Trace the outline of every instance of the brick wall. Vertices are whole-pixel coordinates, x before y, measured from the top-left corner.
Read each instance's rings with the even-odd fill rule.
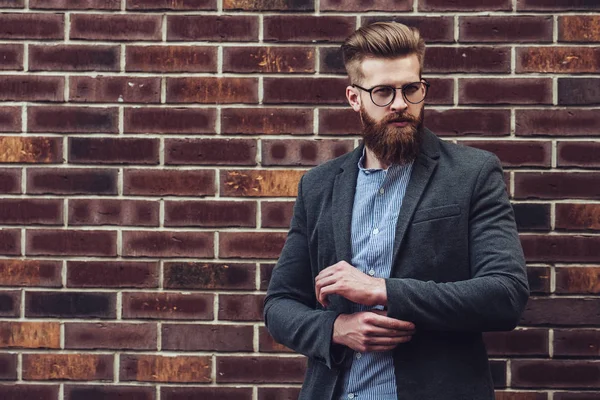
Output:
[[[271,340],[261,322],[262,303],[271,270],[284,241],[297,181],[307,168],[348,151],[357,144],[358,120],[344,103],[345,79],[337,46],[360,24],[392,19],[419,27],[427,40],[426,75],[432,83],[425,123],[443,138],[494,151],[503,161],[527,259],[532,296],[518,330],[486,335],[499,400],[564,400],[600,398],[600,79],[600,2],[589,0],[23,0],[0,0],[0,391],[1,399],[268,400],[296,398],[305,361]]]

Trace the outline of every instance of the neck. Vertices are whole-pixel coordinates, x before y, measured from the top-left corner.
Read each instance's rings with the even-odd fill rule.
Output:
[[[366,150],[365,155],[365,163],[364,167],[367,169],[385,169],[389,168],[390,165],[379,160],[371,150],[366,146],[365,147]]]

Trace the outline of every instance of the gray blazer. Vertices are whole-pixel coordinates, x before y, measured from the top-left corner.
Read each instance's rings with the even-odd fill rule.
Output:
[[[517,324],[529,296],[524,259],[498,159],[491,153],[442,141],[425,128],[421,151],[415,162],[397,222],[391,276],[386,281],[388,300],[388,316],[415,323],[417,330],[411,341],[396,348],[394,354],[398,400],[494,399],[494,393],[482,331],[512,330]],[[356,180],[358,172],[357,163],[362,153],[360,148],[315,168],[305,174],[301,180],[289,234],[270,282],[264,308],[265,323],[275,340],[308,357],[308,365],[300,399],[320,400],[332,399],[343,370],[348,368],[352,359],[352,350],[331,343],[333,323],[338,314],[350,312],[350,302],[337,295],[330,299],[330,306],[324,310],[316,300],[313,281],[319,271],[341,260],[351,261],[351,219]]]

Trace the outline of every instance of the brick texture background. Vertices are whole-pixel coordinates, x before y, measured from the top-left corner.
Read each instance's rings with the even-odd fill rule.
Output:
[[[306,360],[271,340],[261,321],[262,303],[272,268],[284,241],[298,179],[310,167],[349,151],[358,143],[359,121],[344,103],[345,77],[338,48],[341,41],[361,24],[392,19],[419,27],[428,43],[425,75],[432,82],[425,123],[442,138],[495,152],[503,162],[528,264],[532,296],[517,331],[486,334],[498,400],[579,400],[600,398],[600,46],[600,1],[587,0],[0,0],[0,399],[277,400],[297,398]]]

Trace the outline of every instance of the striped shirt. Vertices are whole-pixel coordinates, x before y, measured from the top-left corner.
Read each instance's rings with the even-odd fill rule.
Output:
[[[360,170],[357,179],[352,218],[351,238],[352,242],[352,265],[364,273],[374,277],[388,278],[390,276],[396,223],[411,173],[413,164],[393,165],[386,170],[380,169],[364,169],[363,164],[365,152],[357,164]],[[392,351],[382,352],[355,353],[350,370],[345,373],[340,400],[354,399],[361,400],[397,400],[396,385]],[[376,308],[383,310],[382,306],[369,307],[352,303],[352,313]]]

